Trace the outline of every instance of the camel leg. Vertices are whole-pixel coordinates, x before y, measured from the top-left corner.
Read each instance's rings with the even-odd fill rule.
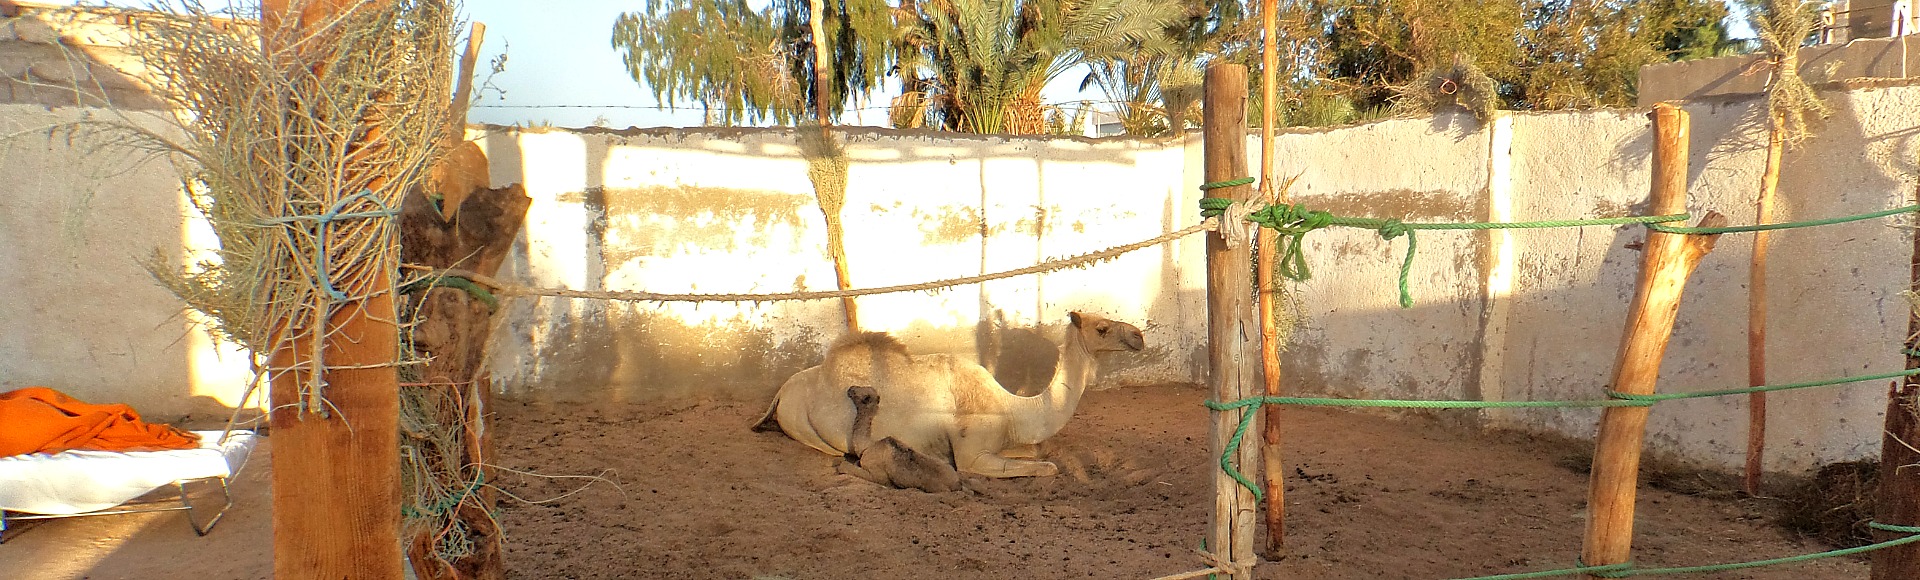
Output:
[[[886,487],[894,487],[892,481],[880,474],[875,473],[864,468],[860,465],[851,461],[841,461],[836,464],[836,471],[841,474],[854,476]]]
[[[1059,471],[1058,466],[1050,462],[1006,458],[990,452],[985,452],[962,457],[969,458],[959,464],[959,468],[962,472],[997,478],[1028,477],[1045,477],[1057,475]]]
[[[1036,459],[1040,457],[1039,444],[1016,444],[1009,446],[999,454],[1002,457],[1014,459]]]

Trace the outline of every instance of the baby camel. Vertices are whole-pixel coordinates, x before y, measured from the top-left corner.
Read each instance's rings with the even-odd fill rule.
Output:
[[[856,412],[849,442],[850,448],[843,462],[837,466],[837,471],[843,474],[852,475],[881,485],[936,493],[962,490],[962,479],[951,464],[911,449],[891,436],[873,441],[871,434],[872,423],[879,407],[879,397],[872,387],[855,386],[848,389],[847,396],[854,404]]]
[[[753,428],[757,431],[781,430],[794,439],[827,454],[841,456],[849,451],[856,410],[846,393],[849,386],[870,386],[888,403],[875,411],[870,436],[881,439],[892,438],[912,450],[951,461],[962,472],[994,477],[1052,476],[1059,472],[1054,463],[1031,460],[1034,446],[1057,433],[1071,418],[1096,368],[1095,353],[1144,349],[1144,338],[1136,326],[1074,311],[1058,358],[1059,366],[1046,390],[1033,397],[1014,395],[997,383],[989,371],[946,354],[911,356],[899,341],[883,333],[855,333],[835,342],[821,365],[802,370],[783,384],[766,414]]]

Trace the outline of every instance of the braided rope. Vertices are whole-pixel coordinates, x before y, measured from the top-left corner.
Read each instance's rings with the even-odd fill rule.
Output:
[[[1130,252],[1164,243],[1210,229],[1217,220],[1206,220],[1188,227],[1138,242],[1089,253],[1062,258],[1008,271],[919,283],[870,288],[827,291],[755,294],[733,293],[711,294],[685,293],[681,294],[634,291],[590,291],[559,288],[538,288],[498,285],[495,294],[504,297],[536,296],[646,302],[761,302],[829,299],[914,291],[930,291],[965,285],[1085,266],[1113,259]]]
[[[1669,226],[1662,224],[1648,224],[1649,228],[1659,232],[1682,234],[1716,234],[1752,232],[1820,226],[1859,221],[1920,211],[1920,204],[1912,205],[1869,213],[1812,220],[1741,226],[1711,227],[1695,227]]]

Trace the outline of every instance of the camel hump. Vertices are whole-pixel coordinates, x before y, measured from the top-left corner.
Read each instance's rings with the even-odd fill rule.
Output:
[[[901,357],[911,357],[906,346],[890,334],[883,332],[859,332],[842,337],[831,346],[827,354],[827,358],[833,358],[837,355],[842,355],[859,352],[894,355]]]

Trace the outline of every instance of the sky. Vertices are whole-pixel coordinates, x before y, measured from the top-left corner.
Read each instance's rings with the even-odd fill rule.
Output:
[[[644,88],[629,77],[619,52],[610,45],[612,23],[621,12],[643,10],[645,2],[638,0],[464,0],[465,17],[487,25],[480,66],[503,52],[507,58],[505,70],[491,78],[491,85],[500,90],[486,90],[468,115],[471,122],[503,124],[548,124],[564,127],[581,127],[598,124],[614,127],[698,126],[703,121],[700,109],[667,110]],[[1052,103],[1105,99],[1096,89],[1077,90],[1084,71],[1070,71],[1057,78],[1043,90],[1043,101]],[[888,82],[892,86],[864,103],[854,103],[842,124],[881,125],[886,122],[885,104],[898,92],[897,83]],[[1742,17],[1735,16],[1735,36],[1752,36]],[[112,0],[104,3],[125,6],[147,6],[152,0]],[[769,0],[749,0],[750,6],[764,6]],[[202,0],[209,5],[225,5],[221,0]],[[56,3],[101,4],[97,1],[61,2]],[[1735,0],[1726,0],[1738,12]]]

